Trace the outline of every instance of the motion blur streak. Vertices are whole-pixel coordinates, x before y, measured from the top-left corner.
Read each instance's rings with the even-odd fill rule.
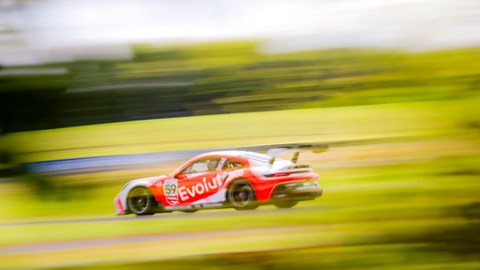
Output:
[[[478,1],[352,1],[202,1],[94,1],[0,1],[0,269],[136,269],[141,268],[204,269],[480,269],[480,201],[478,196],[480,152],[480,46],[476,29],[480,28]],[[148,218],[114,217],[112,198],[132,179],[170,173],[194,155],[213,149],[235,149],[263,145],[310,142],[330,144],[329,150],[323,154],[300,153],[298,164],[311,164],[325,193],[318,200],[302,202],[290,210],[264,206],[254,211],[238,212],[229,209],[207,210],[189,214],[180,212],[166,213]]]

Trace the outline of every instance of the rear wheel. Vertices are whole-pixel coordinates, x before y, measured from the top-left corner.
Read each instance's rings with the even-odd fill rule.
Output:
[[[256,198],[255,193],[251,185],[247,181],[243,180],[239,180],[230,184],[227,193],[227,199],[229,203],[233,207],[238,210],[249,210],[254,209],[258,207],[258,203],[256,202]]]
[[[278,202],[274,203],[275,206],[279,208],[290,208],[294,206],[299,203],[296,201],[281,201],[283,202]]]
[[[153,215],[156,211],[156,203],[152,193],[148,188],[142,187],[135,187],[129,192],[128,197],[128,209],[133,213],[139,216],[142,215]]]

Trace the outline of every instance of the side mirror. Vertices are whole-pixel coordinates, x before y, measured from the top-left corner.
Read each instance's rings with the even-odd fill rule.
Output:
[[[183,180],[187,178],[185,174],[177,174],[176,177],[178,180]]]

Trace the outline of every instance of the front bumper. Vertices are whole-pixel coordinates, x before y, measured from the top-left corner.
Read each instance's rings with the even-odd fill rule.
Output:
[[[120,194],[116,196],[114,200],[115,213],[118,215],[123,215],[127,214],[126,208],[124,204],[122,202]]]
[[[293,182],[283,183],[276,186],[275,187],[269,200],[276,200],[274,201],[283,200],[296,201],[311,200],[321,196],[324,190],[318,185],[318,181],[299,181]]]

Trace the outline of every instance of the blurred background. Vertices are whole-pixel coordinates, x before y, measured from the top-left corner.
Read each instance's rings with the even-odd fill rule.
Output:
[[[127,269],[169,267],[175,269],[207,268],[212,269],[284,269],[307,268],[339,269],[480,269],[480,178],[480,94],[480,2],[474,0],[282,1],[235,1],[71,0],[0,0],[0,269]],[[303,202],[290,210],[264,206],[254,211],[238,212],[231,209],[201,211],[194,214],[176,213],[158,214],[150,218],[114,217],[113,198],[128,180],[169,173],[194,155],[215,149],[298,142],[329,143],[329,151],[321,154],[303,153],[298,162],[310,164],[319,175],[324,195],[314,201]]]

